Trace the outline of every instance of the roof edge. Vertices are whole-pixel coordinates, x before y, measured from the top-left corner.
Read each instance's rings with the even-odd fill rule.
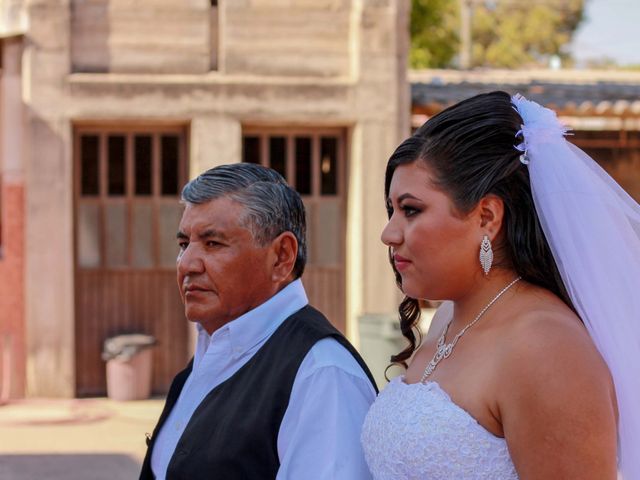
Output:
[[[561,69],[557,70],[545,69],[520,69],[516,70],[502,69],[481,69],[465,70],[443,69],[424,69],[418,70],[410,69],[408,73],[409,83],[453,84],[466,82],[473,83],[529,84],[533,82],[548,82],[574,84],[620,83],[631,84],[640,83],[640,71],[630,70],[579,70]]]

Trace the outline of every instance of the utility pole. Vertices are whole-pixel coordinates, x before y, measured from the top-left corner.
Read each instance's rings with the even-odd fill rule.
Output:
[[[460,37],[461,43],[459,57],[459,65],[460,69],[467,70],[471,67],[471,58],[472,44],[471,40],[472,14],[472,0],[460,0],[460,18],[461,22]]]

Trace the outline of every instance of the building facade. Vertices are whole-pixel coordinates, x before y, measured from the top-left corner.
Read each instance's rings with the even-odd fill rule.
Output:
[[[105,394],[104,364],[100,356],[103,340],[115,334],[137,332],[152,334],[160,341],[154,351],[154,391],[161,394],[190,354],[192,332],[183,314],[175,282],[175,232],[180,215],[179,190],[186,181],[214,165],[243,161],[265,164],[281,172],[302,195],[308,212],[310,256],[303,280],[310,298],[360,349],[380,384],[390,355],[403,345],[395,319],[399,298],[379,236],[385,222],[382,193],[385,162],[397,144],[415,127],[448,105],[474,94],[496,89],[518,92],[555,109],[575,133],[571,140],[593,155],[636,200],[640,199],[640,74],[631,72],[521,71],[407,71],[409,0],[137,0],[0,0],[0,400],[31,395],[67,397]]]
[[[312,303],[321,309],[357,344],[359,320],[393,312],[398,299],[379,234],[385,222],[382,194],[384,167],[388,155],[409,130],[409,91],[406,75],[408,0],[193,0],[185,3],[166,0],[0,0],[0,34],[2,41],[0,152],[1,195],[0,326],[3,396],[81,396],[105,393],[102,341],[109,336],[136,331],[154,335],[160,343],[154,350],[154,391],[161,393],[189,355],[191,339],[175,285],[175,233],[181,212],[179,190],[188,179],[215,165],[245,160],[277,168],[302,195],[308,211],[310,259],[304,280]]]

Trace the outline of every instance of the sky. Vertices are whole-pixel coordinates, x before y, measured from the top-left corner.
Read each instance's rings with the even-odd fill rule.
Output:
[[[574,57],[579,64],[590,58],[601,58],[605,56],[615,59],[619,65],[640,65],[640,0],[586,0],[586,18],[580,26],[574,37],[571,48]]]

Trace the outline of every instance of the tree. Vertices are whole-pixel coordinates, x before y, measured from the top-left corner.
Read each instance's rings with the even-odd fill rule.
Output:
[[[458,27],[459,28],[457,0],[412,0],[412,9],[410,23],[411,46],[409,57],[411,68],[443,68],[449,66],[459,49]]]
[[[583,18],[585,0],[464,0],[472,11],[472,66],[499,67],[511,68],[547,64],[551,56],[558,56],[566,61],[571,59],[569,53],[565,50]],[[415,68],[451,66],[455,62],[460,46],[459,36],[460,0],[413,0],[411,25],[412,50],[410,54],[411,66]]]

